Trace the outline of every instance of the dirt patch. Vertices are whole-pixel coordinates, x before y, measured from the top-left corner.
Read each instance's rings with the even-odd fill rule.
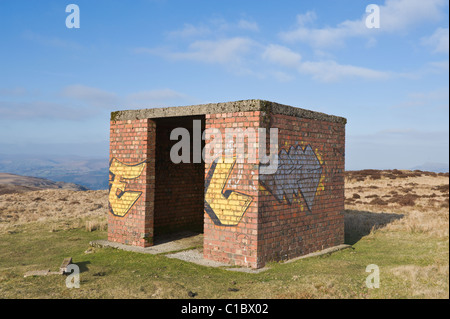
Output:
[[[434,193],[433,193],[429,195],[422,195],[421,198],[435,198],[439,196]]]
[[[416,204],[416,200],[421,197],[420,196],[413,194],[409,194],[405,195],[399,195],[392,197],[389,201],[389,203],[393,203],[397,204],[401,206],[413,206]]]
[[[439,191],[443,193],[449,193],[449,184],[446,184],[442,185],[436,186],[432,188],[434,190]]]
[[[345,173],[345,177],[350,180],[361,181],[363,181],[367,179],[365,178],[376,179],[380,179],[381,177],[381,171],[377,170],[367,169],[366,170],[354,171],[346,171]]]
[[[413,188],[405,187],[400,186],[400,190],[405,193],[408,193],[413,191]]]
[[[386,179],[390,180],[403,179],[426,176],[436,177],[437,176],[448,176],[448,173],[443,173],[438,174],[433,172],[426,172],[417,170],[413,171],[407,170],[400,170],[396,169],[390,170],[384,170],[364,169],[366,170],[354,171],[345,171],[345,177],[350,181],[356,181],[375,180]]]
[[[377,197],[378,198],[376,198],[369,202],[370,205],[375,205],[384,206],[388,205],[388,202],[387,202],[382,199]]]

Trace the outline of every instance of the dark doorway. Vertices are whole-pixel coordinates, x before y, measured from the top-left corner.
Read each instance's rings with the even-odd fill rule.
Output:
[[[205,164],[202,158],[201,163],[194,163],[193,156],[193,121],[197,120],[201,122],[201,132],[203,132],[205,125],[205,116],[197,116],[170,117],[153,119],[156,124],[155,187],[154,210],[154,237],[156,242],[162,236],[166,237],[169,234],[173,234],[185,231],[190,231],[198,233],[203,232],[204,216],[204,194]],[[171,131],[176,128],[184,128],[188,130],[190,135],[190,159],[189,163],[173,163],[170,157],[170,152],[173,146],[180,141],[170,139]],[[203,139],[201,142],[201,149],[205,148]]]

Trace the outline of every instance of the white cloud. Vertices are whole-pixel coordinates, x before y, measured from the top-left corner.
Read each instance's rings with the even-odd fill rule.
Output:
[[[311,75],[314,79],[319,80],[323,82],[334,82],[339,80],[343,78],[359,78],[376,80],[385,79],[389,78],[391,75],[387,72],[380,71],[374,70],[367,68],[350,65],[343,65],[331,60],[326,61],[310,62],[303,62],[299,68],[299,72]]]
[[[354,20],[346,20],[334,27],[314,28],[307,26],[316,19],[315,13],[311,12],[297,16],[297,25],[294,30],[282,32],[279,35],[281,39],[287,42],[304,42],[318,48],[342,46],[347,38],[354,37],[372,37],[380,33],[394,33],[407,31],[411,28],[424,22],[436,21],[440,19],[444,13],[442,9],[447,3],[443,0],[386,0],[385,4],[380,6],[380,29],[368,29],[365,24],[366,13],[360,19]],[[373,39],[370,43],[373,44]]]
[[[105,108],[110,110],[120,108],[144,108],[158,106],[163,106],[189,103],[197,100],[187,95],[168,88],[162,89],[157,89],[135,92],[122,96],[115,93],[106,91],[98,88],[81,85],[71,85],[63,89],[61,93],[62,96],[76,101],[83,102],[85,106]]]
[[[95,115],[99,113],[99,108],[86,108],[86,105],[75,100],[61,100],[62,94],[53,94],[42,99],[43,94],[39,91],[33,90],[23,87],[0,89],[0,97],[4,97],[6,100],[0,100],[0,119],[12,119],[16,120],[39,119],[48,119],[52,120],[56,119],[69,120],[81,120],[87,117]]]
[[[305,42],[314,47],[319,47],[317,48],[342,46],[345,38],[362,34],[364,31],[365,26],[363,21],[346,21],[334,28],[327,27],[321,29],[309,28],[301,25],[295,30],[280,33],[280,38],[287,42]]]
[[[427,110],[438,109],[449,109],[449,90],[446,86],[435,90],[424,92],[413,92],[409,94],[403,102],[397,104],[392,106],[393,109],[405,109],[409,111],[414,108]]]
[[[444,0],[429,0],[425,1],[421,0],[386,0],[385,5],[380,7],[381,26],[381,30],[388,32],[393,32],[404,31],[416,25],[426,22],[433,22],[441,19],[444,13],[443,8],[448,2]]]
[[[324,82],[333,82],[341,79],[350,77],[368,79],[384,79],[388,78],[392,75],[387,72],[379,71],[357,66],[347,65],[342,65],[332,60],[314,61],[302,61],[301,55],[284,46],[272,44],[267,46],[262,55],[263,59],[270,62],[286,67],[290,68],[302,74],[310,75],[315,79]]]
[[[259,31],[259,27],[257,23],[256,22],[252,22],[242,19],[238,22],[238,28],[251,31]]]
[[[368,49],[375,47],[377,43],[377,41],[374,37],[370,37],[367,41],[365,47]]]
[[[262,55],[263,59],[285,66],[290,67],[296,67],[294,68],[300,67],[301,55],[293,51],[286,47],[274,44],[270,44],[265,50]]]
[[[182,105],[189,103],[198,103],[198,100],[187,95],[168,88],[134,92],[121,96],[115,93],[94,87],[77,84],[65,87],[57,94],[48,97],[46,101],[40,100],[30,99],[33,95],[28,90],[20,88],[17,92],[9,90],[4,93],[18,93],[15,95],[8,95],[16,100],[12,101],[0,100],[0,119],[6,119],[23,120],[36,118],[53,120],[57,119],[75,121],[102,114],[105,111],[110,111],[118,109],[143,108]]]
[[[248,38],[236,37],[232,38],[228,38],[217,40],[201,40],[195,41],[189,45],[187,51],[183,52],[172,52],[165,49],[157,48],[153,49],[141,48],[135,50],[136,53],[148,53],[158,55],[171,60],[189,60],[210,63],[228,64],[229,63],[235,64],[240,63],[242,59],[256,44],[254,41]]]
[[[241,19],[237,22],[229,22],[223,19],[213,19],[206,25],[202,24],[197,26],[190,24],[184,24],[183,28],[178,30],[170,31],[166,33],[167,37],[170,39],[178,38],[187,39],[199,38],[211,35],[222,35],[226,31],[238,31],[240,30],[256,32],[259,31],[259,25],[255,22],[250,21],[245,19]]]
[[[293,80],[294,80],[294,76],[291,75],[281,71],[274,71],[270,72],[270,75],[274,77],[277,81],[282,82],[289,82]]]
[[[73,50],[79,50],[83,48],[83,46],[75,42],[64,39],[63,39],[56,37],[45,36],[29,31],[27,31],[22,34],[23,38],[39,44],[45,46],[64,49]]]
[[[125,106],[134,107],[144,107],[157,106],[178,105],[189,103],[194,103],[198,100],[185,94],[176,91],[171,89],[155,89],[153,90],[142,91],[130,94],[125,97]]]
[[[251,75],[258,76],[258,72],[252,70],[247,66],[254,63],[254,61],[246,58],[257,53],[255,49],[263,47],[257,42],[248,37],[242,35],[251,32],[255,32],[259,31],[259,26],[256,22],[243,18],[239,20],[231,22],[221,18],[209,19],[205,24],[196,25],[187,24],[180,30],[166,32],[168,44],[164,46],[154,47],[141,47],[133,49],[133,52],[139,54],[149,54],[159,56],[170,61],[192,61],[211,64],[219,64],[221,65],[236,75]],[[184,42],[176,41],[175,43],[176,38],[186,39],[190,42]]]
[[[298,14],[297,17],[297,23],[299,26],[303,26],[309,24],[313,22],[317,19],[317,16],[315,12],[313,11],[308,11],[304,14]]]
[[[47,119],[80,120],[95,113],[92,109],[84,110],[81,112],[79,108],[73,105],[65,103],[60,103],[45,101],[0,101],[0,119],[12,119],[16,120],[33,119]]]
[[[442,88],[435,90],[427,92],[415,92],[410,95],[413,99],[417,99],[430,100],[428,99],[437,100],[447,100],[448,103],[449,95],[449,88],[445,87],[447,88]]]
[[[428,65],[432,71],[443,72],[441,71],[448,72],[449,70],[449,60],[442,60],[444,61],[439,61],[429,62]]]
[[[434,33],[431,36],[422,38],[422,44],[428,46],[432,47],[434,53],[442,53],[449,54],[449,28],[441,28],[441,27],[436,29]]]
[[[216,41],[197,41],[191,44],[189,48],[191,52],[183,53],[177,55],[178,58],[184,59],[184,58],[203,61],[213,63],[221,63],[236,62],[240,60],[242,55],[249,51],[253,43],[253,41],[247,38],[236,37],[234,38],[224,39]]]
[[[171,31],[167,33],[168,36],[172,38],[190,38],[203,36],[211,34],[212,31],[207,27],[205,26],[194,26],[191,24],[185,24],[183,28],[180,30]]]
[[[211,28],[215,31],[212,32],[217,33],[218,33],[226,31],[237,31],[242,30],[255,32],[259,31],[259,26],[256,22],[247,20],[243,18],[236,22],[231,22],[221,18],[210,19]]]
[[[161,56],[170,60],[188,60],[206,63],[210,63],[221,64],[230,67],[237,75],[248,75],[257,76],[262,72],[272,76],[283,83],[292,80],[293,76],[281,70],[270,70],[262,71],[265,65],[260,62],[266,62],[287,68],[301,74],[311,75],[313,79],[323,82],[333,82],[338,81],[344,78],[358,78],[376,80],[391,78],[394,74],[390,72],[380,71],[362,67],[350,65],[343,65],[338,63],[332,59],[328,59],[319,61],[303,61],[301,55],[287,47],[275,44],[270,44],[265,46],[250,39],[237,37],[213,41],[196,41],[191,44],[186,52],[173,52],[163,49],[147,49],[143,48],[134,50],[138,53],[148,53]],[[261,64],[257,74],[246,66],[249,62]]]
[[[114,106],[120,103],[120,98],[114,93],[109,92],[96,88],[77,84],[65,87],[60,94],[64,97],[83,101],[97,107],[104,107],[109,108]]]
[[[133,51],[137,53],[145,53],[160,56],[165,59],[173,61],[193,61],[211,64],[219,64],[227,68],[235,74],[240,75],[248,75],[265,78],[269,76],[281,82],[291,81],[295,74],[309,75],[316,80],[324,82],[338,81],[345,78],[356,78],[374,80],[381,80],[397,76],[407,77],[411,75],[376,70],[359,66],[341,64],[336,61],[334,57],[319,49],[314,50],[319,61],[304,61],[301,54],[279,44],[263,44],[248,37],[223,37],[219,39],[193,41],[183,49],[175,50],[169,47],[149,48],[138,48]],[[353,34],[360,32],[361,28],[360,24],[364,24],[363,20],[343,22],[340,28],[331,29],[311,29],[306,26],[316,20],[316,14],[310,11],[302,15],[297,15],[297,21],[300,28],[296,31],[297,35],[304,33],[305,37],[310,37],[318,45],[336,43],[345,37],[345,30],[352,30]],[[225,29],[230,26],[225,20],[216,20],[214,29]],[[372,46],[376,44],[376,39],[370,36],[367,45]],[[287,68],[291,71],[270,68],[269,64]],[[245,22],[241,21],[241,26],[253,28]],[[190,26],[185,30],[191,30]],[[368,29],[364,25],[364,30]]]

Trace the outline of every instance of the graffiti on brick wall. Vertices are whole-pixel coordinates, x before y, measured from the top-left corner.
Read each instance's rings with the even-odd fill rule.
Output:
[[[142,193],[142,191],[130,190],[125,190],[129,182],[139,177],[142,173],[146,164],[145,162],[134,164],[125,164],[114,158],[111,161],[109,170],[110,174],[109,187],[109,200],[111,213],[116,216],[124,217],[138,200]]]
[[[299,192],[306,203],[307,209],[311,212],[318,187],[322,177],[323,167],[318,157],[309,143],[304,149],[299,145],[290,147],[287,152],[284,148],[279,153],[279,159],[277,172],[270,175],[260,174],[260,184],[266,189],[281,203],[285,201],[290,205],[294,200],[294,195],[299,197]]]
[[[218,158],[212,163],[205,179],[205,211],[216,225],[223,226],[235,226],[239,223],[247,209],[253,200],[252,196],[242,193],[238,191],[225,189],[231,174],[236,163],[236,159],[230,159]]]

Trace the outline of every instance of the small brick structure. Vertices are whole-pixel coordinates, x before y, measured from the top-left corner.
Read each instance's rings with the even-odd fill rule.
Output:
[[[261,100],[246,100],[233,102],[177,107],[119,111],[111,113],[110,132],[110,212],[108,216],[108,241],[144,247],[152,246],[154,238],[160,235],[184,230],[203,231],[204,237],[203,252],[204,258],[241,266],[260,268],[268,262],[289,259],[342,244],[344,240],[344,200],[345,118],[334,116]],[[205,144],[218,142],[207,136],[201,143],[201,148],[191,141],[190,163],[173,163],[170,158],[171,149],[179,141],[170,139],[171,131],[181,127],[188,131],[192,139],[200,138],[205,129],[215,129],[222,133],[222,144],[227,148],[225,130],[233,128],[250,131],[242,140],[234,139],[235,146],[251,145],[258,149],[259,128],[267,129],[267,154],[269,150],[269,128],[278,128],[278,168],[273,174],[261,174],[261,163],[248,161],[240,162],[234,157],[221,156],[209,164],[199,159]]]

